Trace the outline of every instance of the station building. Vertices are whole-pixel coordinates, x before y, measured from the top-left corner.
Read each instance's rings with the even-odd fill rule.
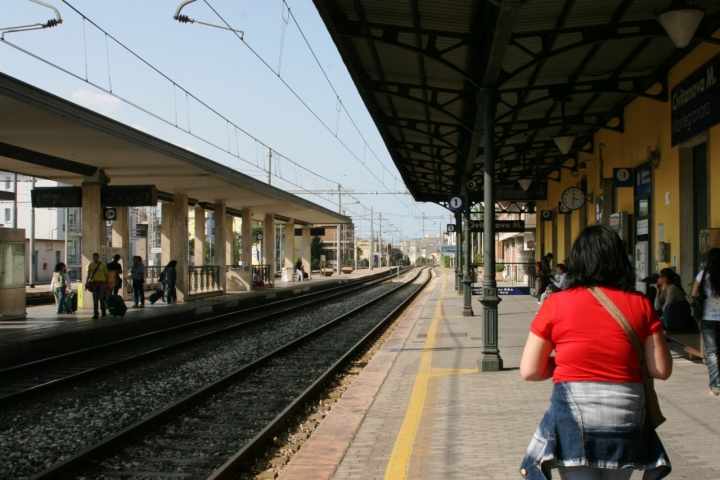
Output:
[[[583,227],[598,223],[609,224],[626,240],[636,263],[639,279],[668,266],[674,268],[682,276],[684,285],[689,285],[705,261],[708,247],[720,245],[720,237],[715,233],[720,226],[720,101],[720,86],[716,83],[720,75],[720,47],[703,43],[684,56],[666,73],[667,102],[639,95],[622,110],[624,129],[618,130],[601,128],[593,136],[594,152],[590,154],[580,151],[575,159],[569,159],[555,181],[549,181],[547,200],[537,202],[538,218],[538,258],[548,252],[554,252],[556,263],[569,256],[572,241]],[[585,196],[584,207],[563,212],[562,195],[570,187],[580,188]],[[664,87],[657,82],[647,92],[659,91]]]

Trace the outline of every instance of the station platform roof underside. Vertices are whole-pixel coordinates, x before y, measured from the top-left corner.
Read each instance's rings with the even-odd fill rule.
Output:
[[[102,169],[111,180],[111,185],[155,185],[163,201],[172,201],[169,195],[177,191],[185,192],[192,201],[214,205],[215,201],[224,201],[229,209],[239,211],[243,208],[251,209],[254,219],[262,221],[266,214],[274,214],[276,221],[284,222],[291,218],[299,225],[351,223],[351,219],[196,154],[184,148],[171,144],[55,96],[4,74],[0,76],[0,170],[57,181],[76,186],[96,175]]]
[[[697,0],[693,3],[706,13],[687,48],[677,48],[656,17],[668,8],[671,0],[382,0],[313,0],[316,5],[410,192],[417,201],[444,203],[450,194],[460,194],[463,178],[475,181],[480,187],[470,194],[472,202],[482,200],[484,149],[483,88],[498,100],[494,117],[495,185],[508,187],[517,186],[520,179],[534,179],[540,183],[558,179],[564,171],[576,169],[579,153],[594,154],[593,134],[600,129],[624,132],[623,108],[639,96],[665,102],[669,100],[668,70],[701,42],[720,43],[713,35],[720,26],[720,0]],[[573,147],[567,154],[562,153],[553,139],[559,136],[574,136]],[[498,194],[497,200],[515,200]]]

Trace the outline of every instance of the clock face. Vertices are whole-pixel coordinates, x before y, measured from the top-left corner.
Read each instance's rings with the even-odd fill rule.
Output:
[[[567,209],[572,210],[576,210],[581,208],[585,203],[585,196],[583,192],[579,188],[575,187],[570,187],[563,192],[561,199],[562,203]]]

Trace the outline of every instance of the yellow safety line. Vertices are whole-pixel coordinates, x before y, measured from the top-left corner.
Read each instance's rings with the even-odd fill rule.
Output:
[[[429,381],[432,376],[432,352],[439,321],[442,317],[442,300],[444,296],[447,284],[447,274],[443,271],[443,283],[433,319],[426,340],[424,350],[421,356],[421,361],[402,426],[395,443],[385,474],[385,480],[406,479],[412,452],[425,403]]]

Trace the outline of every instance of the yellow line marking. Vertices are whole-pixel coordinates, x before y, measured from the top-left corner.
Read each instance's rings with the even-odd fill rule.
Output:
[[[435,337],[438,327],[439,321],[442,317],[442,301],[447,285],[447,274],[441,270],[444,276],[440,296],[436,304],[436,308],[421,357],[421,361],[403,422],[392,452],[385,474],[385,480],[406,479],[415,440],[421,420],[427,394],[428,384],[433,374],[432,361],[433,347],[435,343]]]

